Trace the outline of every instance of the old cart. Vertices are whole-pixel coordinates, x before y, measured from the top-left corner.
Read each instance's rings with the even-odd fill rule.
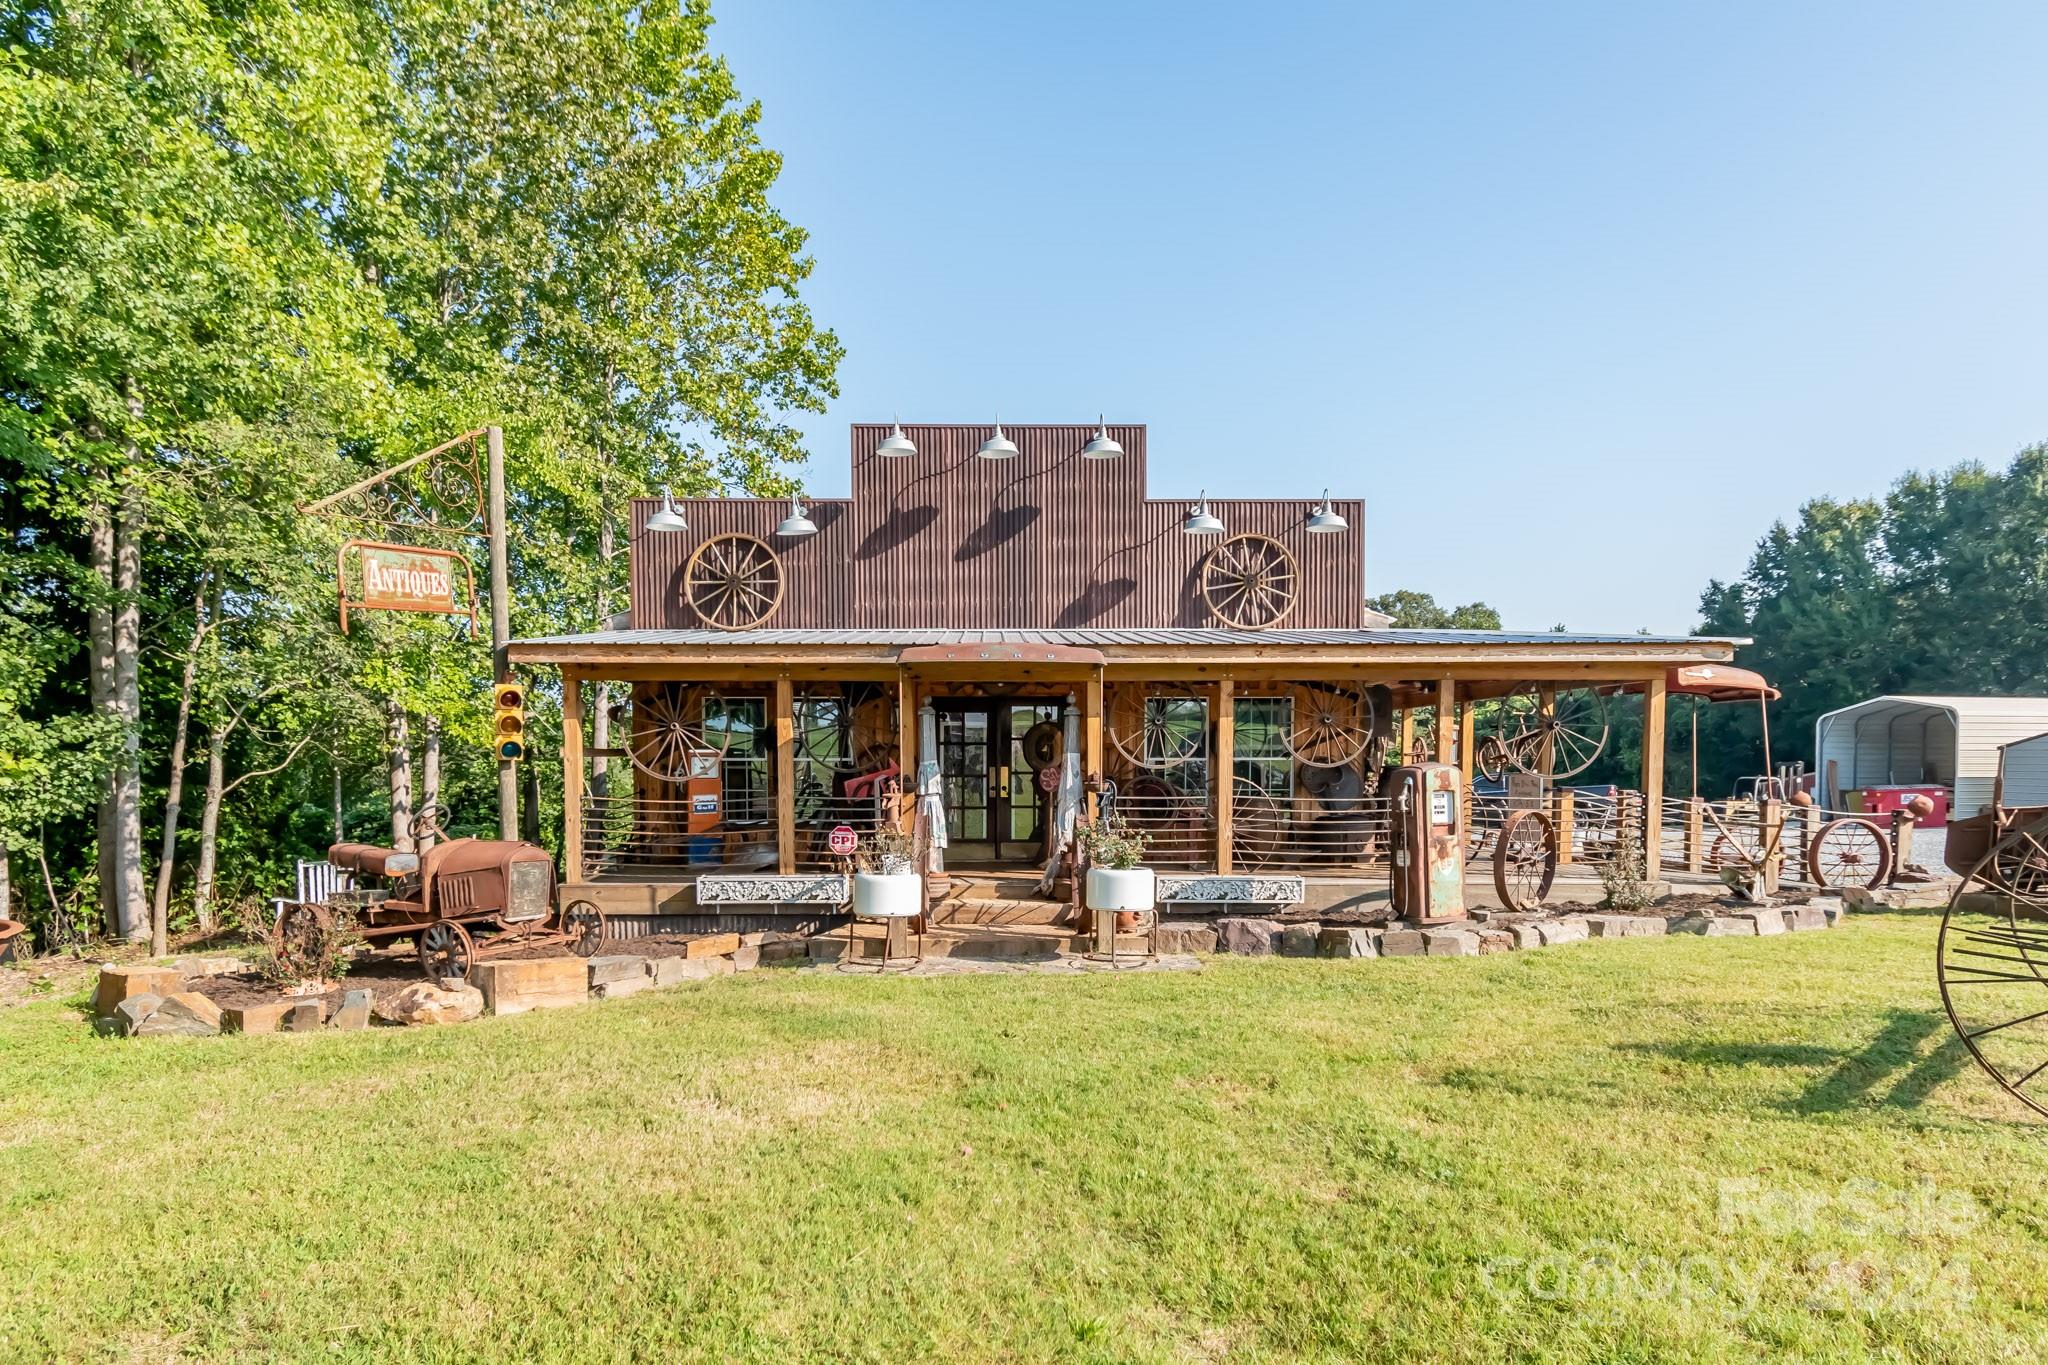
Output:
[[[422,854],[363,844],[338,843],[329,849],[329,861],[359,884],[334,893],[327,901],[287,904],[278,918],[274,947],[286,963],[310,964],[345,916],[356,933],[373,945],[412,941],[427,979],[466,978],[476,960],[541,946],[560,945],[579,956],[593,956],[605,937],[605,918],[595,903],[579,899],[560,905],[554,862],[544,848],[518,841],[455,838],[433,844]],[[415,821],[416,835],[431,832],[433,820]]]

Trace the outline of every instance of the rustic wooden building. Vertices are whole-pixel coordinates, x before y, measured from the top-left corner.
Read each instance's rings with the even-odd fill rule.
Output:
[[[922,766],[943,801],[949,868],[965,877],[1044,861],[1070,721],[1087,781],[1152,838],[1152,862],[1183,873],[1169,893],[1189,899],[1299,898],[1312,881],[1353,889],[1383,878],[1387,811],[1377,792],[1383,767],[1409,753],[1460,762],[1482,789],[1511,770],[1542,770],[1563,786],[1606,738],[1605,709],[1620,691],[1642,694],[1648,738],[1638,789],[1580,823],[1580,840],[1660,827],[1666,670],[1731,659],[1735,640],[1700,638],[1381,629],[1365,609],[1362,502],[1315,494],[1250,500],[1150,496],[1144,426],[854,426],[851,496],[795,507],[784,499],[638,499],[632,505],[630,622],[620,629],[515,642],[514,663],[560,669],[564,710],[566,882],[616,915],[789,911],[832,894],[829,830],[904,820]]]

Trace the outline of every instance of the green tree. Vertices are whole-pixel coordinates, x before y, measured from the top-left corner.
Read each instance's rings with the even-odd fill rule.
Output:
[[[1480,601],[1446,609],[1439,606],[1431,594],[1409,590],[1398,591],[1366,599],[1366,609],[1390,617],[1394,628],[1501,630],[1501,620],[1496,610]]]

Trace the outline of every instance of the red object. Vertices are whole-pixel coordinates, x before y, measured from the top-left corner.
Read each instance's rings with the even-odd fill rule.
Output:
[[[865,797],[874,793],[879,784],[898,775],[899,766],[893,762],[883,768],[848,779],[844,787],[844,796],[851,798]]]
[[[1949,814],[1950,794],[1947,788],[1937,785],[1901,785],[1858,788],[1850,794],[1861,798],[1860,813],[1873,816],[1888,815],[1903,808],[1916,797],[1924,797],[1932,806],[1931,813],[1916,822],[1920,828],[1940,828],[1946,826]]]
[[[855,851],[857,840],[855,832],[850,826],[842,824],[834,827],[828,834],[828,848],[832,854],[840,856],[850,855]]]

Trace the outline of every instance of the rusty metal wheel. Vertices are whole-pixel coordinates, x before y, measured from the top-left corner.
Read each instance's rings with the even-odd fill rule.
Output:
[[[1705,860],[1707,869],[1718,871],[1727,868],[1754,870],[1760,868],[1763,860],[1763,841],[1759,832],[1750,826],[1737,825],[1724,832],[1718,833],[1709,846]]]
[[[1156,771],[1178,767],[1207,753],[1208,700],[1185,687],[1169,684],[1131,684],[1118,685],[1110,702],[1108,720],[1109,737],[1117,750],[1139,770]]]
[[[1549,817],[1541,811],[1525,809],[1511,812],[1500,830],[1493,851],[1493,877],[1495,890],[1504,908],[1510,911],[1535,910],[1552,888],[1559,855],[1557,833]]]
[[[606,934],[606,919],[600,907],[585,898],[566,903],[561,912],[561,930],[568,935],[570,951],[576,956],[588,958],[596,954],[604,941]]]
[[[417,957],[423,973],[429,981],[438,982],[447,979],[465,980],[476,959],[476,946],[467,930],[461,924],[451,921],[437,921],[422,929],[417,938]]]
[[[709,538],[691,556],[684,571],[684,599],[706,625],[730,631],[758,626],[773,616],[783,596],[784,578],[781,564],[772,547],[754,537],[738,533]]]
[[[1240,776],[1234,779],[1232,797],[1232,859],[1252,868],[1264,867],[1280,857],[1285,849],[1290,822],[1288,812],[1281,802],[1249,778]]]
[[[1554,691],[1546,707],[1540,684],[1528,683],[1518,686],[1481,711],[1478,722],[1478,752],[1484,753],[1488,742],[1496,743],[1495,763],[1562,781],[1589,769],[1604,749],[1609,733],[1606,699],[1595,689],[1579,688]],[[1488,776],[1497,780],[1499,772],[1488,772]]]
[[[279,963],[292,972],[302,976],[312,975],[325,956],[334,926],[333,918],[326,906],[312,903],[295,903],[284,906],[273,936],[273,952]]]
[[[1955,889],[1944,915],[1937,948],[1937,975],[1945,1009],[1959,1037],[1978,1062],[2002,1088],[2036,1112],[2048,1116],[2048,1098],[2038,1093],[2048,1078],[2048,817],[2039,818],[2013,831],[1993,845]]]
[[[679,782],[695,774],[693,770],[713,763],[725,753],[732,739],[731,713],[723,697],[715,689],[701,685],[659,684],[634,699],[627,750],[634,767],[662,782]]]
[[[1891,870],[1892,852],[1888,835],[1876,822],[1862,817],[1847,817],[1827,822],[1809,843],[1806,854],[1806,866],[1811,880],[1818,885],[1832,889],[1856,887],[1874,889],[1885,881]]]
[[[1369,690],[1336,684],[1312,683],[1294,689],[1290,724],[1282,739],[1287,753],[1298,762],[1312,767],[1337,768],[1358,763],[1375,736],[1376,709]]]
[[[1278,626],[1293,610],[1299,598],[1300,570],[1293,556],[1278,540],[1260,534],[1244,534],[1230,538],[1207,555],[1203,562],[1200,582],[1203,598],[1213,617],[1223,625],[1241,629],[1264,629]]]

